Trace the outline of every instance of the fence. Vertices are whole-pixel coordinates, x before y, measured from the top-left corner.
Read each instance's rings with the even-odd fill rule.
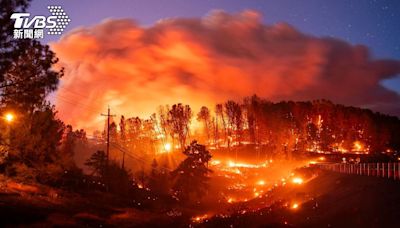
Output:
[[[360,163],[356,164],[338,163],[333,164],[329,163],[323,164],[314,164],[319,168],[336,172],[351,174],[380,177],[392,179],[396,180],[400,180],[400,162],[392,163],[385,163],[380,162],[376,163]]]

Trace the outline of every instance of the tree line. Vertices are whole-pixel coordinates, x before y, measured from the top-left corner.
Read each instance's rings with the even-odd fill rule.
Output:
[[[285,101],[274,103],[255,95],[244,98],[242,102],[238,102],[231,100],[215,105],[214,109],[203,106],[195,116],[190,106],[181,104],[160,106],[157,111],[148,119],[142,119],[138,117],[129,118],[121,117],[119,132],[114,122],[112,130],[113,140],[119,140],[132,151],[148,153],[156,153],[163,148],[159,144],[171,143],[173,148],[185,148],[189,138],[195,138],[212,149],[231,149],[249,145],[253,148],[264,151],[268,156],[278,156],[288,158],[305,155],[309,152],[352,153],[379,154],[383,152],[390,153],[400,150],[400,138],[396,136],[400,130],[400,120],[396,117],[374,112],[370,110],[336,104],[326,100],[320,100],[299,102]],[[200,125],[197,129],[192,126],[195,118]]]

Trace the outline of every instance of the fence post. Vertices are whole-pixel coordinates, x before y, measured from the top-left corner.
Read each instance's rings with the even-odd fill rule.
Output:
[[[388,179],[390,179],[390,170],[391,172],[390,167],[390,162],[387,163],[388,175]]]
[[[364,163],[363,166],[363,175],[367,174],[366,173],[366,167],[367,163]]]
[[[398,178],[400,181],[400,162],[398,162]]]
[[[370,174],[370,163],[367,163],[367,176],[371,175]]]
[[[376,170],[376,176],[379,177],[380,175],[380,170],[379,163],[377,163]]]
[[[382,176],[384,179],[385,175],[385,166],[383,162],[382,163]]]

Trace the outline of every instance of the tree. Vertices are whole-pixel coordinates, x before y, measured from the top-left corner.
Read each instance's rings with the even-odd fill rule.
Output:
[[[56,118],[56,114],[54,108],[46,100],[47,95],[56,90],[59,80],[63,75],[63,69],[57,71],[53,66],[58,60],[55,55],[47,45],[43,45],[38,41],[30,39],[17,40],[12,38],[12,30],[14,22],[10,19],[11,13],[25,10],[28,6],[30,1],[18,0],[19,1],[3,0],[0,4],[0,94],[0,112],[11,111],[17,115],[18,119],[10,129],[8,136],[3,135],[5,131],[1,131],[0,138],[8,137],[10,142],[7,149],[10,155],[7,159],[7,165],[6,169],[8,173],[13,173],[13,164],[22,164],[30,169],[39,170],[44,170],[51,165],[58,168],[52,169],[63,174],[66,165],[65,160],[70,158],[65,157],[62,153],[58,153],[58,147],[61,141],[64,124]]]
[[[223,105],[221,104],[217,104],[215,108],[216,122],[216,126],[218,126],[219,119],[221,119],[222,124],[224,131],[224,142],[227,143],[227,128],[225,120],[224,113]],[[217,134],[218,136],[218,131]]]
[[[88,143],[85,130],[82,129],[74,131],[71,125],[67,125],[63,130],[63,133],[62,138],[60,144],[59,152],[66,157],[70,157],[68,162],[74,163],[73,159],[76,154],[76,152],[78,149],[80,153],[81,152],[87,149],[88,149]]]
[[[210,133],[211,121],[209,109],[205,106],[202,106],[198,114],[197,115],[197,120],[201,122],[203,122],[204,128],[204,132],[205,132],[207,136],[207,139],[209,142],[210,138]]]
[[[151,165],[151,171],[149,175],[149,181],[148,185],[151,190],[156,193],[161,195],[165,195],[168,194],[169,190],[169,173],[165,172],[165,168],[164,170],[163,167],[160,167],[155,159],[153,159],[153,161]]]
[[[85,165],[92,169],[92,175],[103,177],[105,176],[107,161],[107,157],[104,151],[96,151],[96,152],[92,154],[90,158],[85,162]]]
[[[119,127],[120,125],[120,137],[123,148],[127,147],[126,146],[126,124],[125,117],[122,115],[121,117]],[[125,164],[125,149],[123,152],[122,163],[121,167],[124,168]]]
[[[131,149],[135,149],[136,145],[137,147],[137,143],[142,127],[142,120],[138,117],[131,117],[133,118],[128,118],[126,122],[126,135],[128,143],[128,147]]]
[[[93,172],[92,175],[97,176],[105,185],[108,191],[119,194],[125,195],[128,193],[129,189],[132,184],[132,178],[130,173],[124,169],[120,167],[120,165],[114,161],[109,161],[107,164],[107,157],[104,151],[96,151],[84,164],[91,168]]]
[[[178,167],[173,171],[171,172],[171,176],[176,180],[173,187],[174,193],[180,200],[184,201],[189,200],[193,193],[195,197],[200,198],[204,195],[207,189],[208,185],[208,175],[211,171],[207,166],[212,156],[206,149],[204,145],[198,144],[195,140],[182,152],[186,157],[186,159],[180,163]]]
[[[258,143],[259,143],[258,135],[259,127],[259,120],[261,105],[261,100],[258,96],[254,95],[253,96],[245,98],[244,101],[244,107],[246,111],[246,113],[248,129],[250,140],[253,144]]]
[[[30,0],[17,0],[19,1],[11,0],[1,0],[0,3],[0,82],[3,82],[4,78],[4,74],[10,66],[12,62],[14,57],[20,54],[15,51],[15,47],[19,45],[19,43],[24,41],[14,39],[12,36],[12,32],[14,28],[14,22],[10,18],[13,12],[24,12],[29,5]]]
[[[64,128],[64,124],[55,117],[55,111],[50,107],[47,108],[35,111],[31,116],[25,115],[18,115],[18,121],[15,121],[10,127],[9,136],[8,156],[4,163],[6,174],[12,176],[17,176],[21,175],[16,168],[20,166],[24,166],[28,169],[32,170],[33,175],[31,177],[40,182],[46,184],[51,184],[57,182],[63,175],[65,171],[76,168],[71,153],[62,153],[59,147],[62,137]]]
[[[225,109],[228,120],[228,135],[231,137],[235,136],[235,138],[236,142],[240,144],[242,136],[243,122],[242,110],[240,104],[231,100],[228,100],[225,104]]]
[[[19,44],[16,48],[18,55],[14,57],[12,62],[5,73],[3,75],[3,80],[0,86],[2,89],[2,93],[1,102],[3,106],[16,110],[25,114],[30,115],[36,110],[39,110],[49,104],[46,101],[46,96],[56,90],[59,80],[63,75],[63,70],[57,71],[53,69],[53,65],[57,63],[58,59],[55,57],[55,53],[52,52],[47,45],[45,46],[34,40],[27,40],[27,41]]]
[[[192,113],[191,109],[189,105],[183,105],[180,103],[178,104],[174,104],[168,113],[168,122],[171,127],[171,131],[173,134],[178,136],[178,139],[181,149],[185,148],[187,136],[189,135],[189,125],[192,117]]]
[[[166,141],[168,138],[170,134],[171,136],[171,128],[168,121],[168,113],[170,108],[167,104],[164,108],[164,106],[160,106],[158,109],[158,116],[159,120],[160,132],[162,133]]]

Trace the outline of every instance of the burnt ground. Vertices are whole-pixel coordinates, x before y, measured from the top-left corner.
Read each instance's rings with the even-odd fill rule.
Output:
[[[400,182],[381,178],[340,174],[331,172],[303,169],[296,173],[309,180],[301,185],[288,184],[276,188],[267,193],[260,198],[244,203],[234,204],[227,213],[217,215],[200,223],[190,223],[200,227],[332,227],[400,227]],[[132,207],[130,203],[118,198],[103,193],[81,194],[72,193],[36,185],[25,185],[2,179],[0,187],[0,227],[27,226],[48,227],[188,227],[189,218],[168,209],[150,209]],[[294,203],[298,203],[298,208],[292,209]]]
[[[237,205],[238,209],[236,213],[229,215],[224,215],[216,216],[205,222],[198,225],[202,227],[228,227],[232,225],[234,227],[400,227],[400,181],[389,180],[382,178],[341,174],[327,171],[317,171],[318,175],[301,185],[294,185],[289,183],[284,186],[278,187],[261,198],[245,204]],[[299,204],[297,208],[292,208],[295,203]],[[309,168],[302,171],[309,172]]]

